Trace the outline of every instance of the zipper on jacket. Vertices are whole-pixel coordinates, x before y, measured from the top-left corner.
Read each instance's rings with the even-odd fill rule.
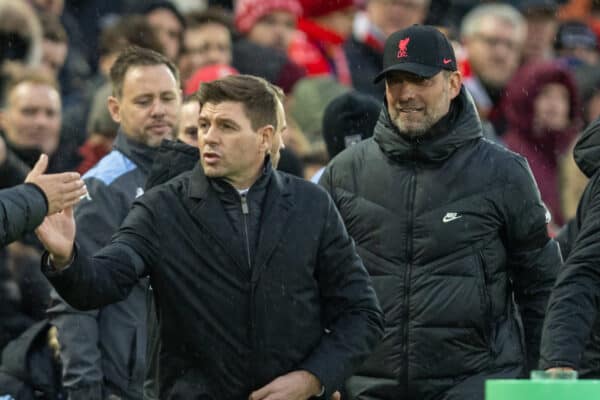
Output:
[[[412,160],[412,172],[410,181],[409,192],[408,214],[407,225],[407,239],[406,248],[407,266],[404,277],[404,322],[403,342],[404,344],[404,362],[405,366],[404,373],[404,383],[408,390],[409,370],[409,347],[408,343],[409,335],[409,321],[410,281],[413,256],[413,242],[412,238],[413,230],[414,207],[416,192],[416,161]]]
[[[483,303],[483,327],[484,331],[482,332],[487,345],[490,355],[495,358],[497,356],[496,352],[494,339],[492,334],[493,330],[492,302],[488,292],[484,258],[482,250],[477,253],[477,268],[480,296]]]
[[[243,193],[245,194],[241,194],[241,200],[242,216],[244,228],[244,232],[246,248],[246,252],[248,264],[249,269],[251,269],[251,255],[249,238],[248,225],[247,217],[249,214],[249,209],[247,201],[247,193]]]

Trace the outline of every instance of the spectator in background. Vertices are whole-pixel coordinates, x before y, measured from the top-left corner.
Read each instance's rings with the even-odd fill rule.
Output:
[[[352,86],[352,79],[347,59],[342,46],[345,40],[350,36],[355,12],[354,0],[301,0],[303,11],[303,17],[299,19],[298,28],[301,34],[295,36],[288,50],[288,54],[291,60],[305,68],[309,76],[316,75],[332,75],[341,83],[348,86]]]
[[[296,33],[297,18],[302,14],[302,9],[298,0],[239,0],[235,9],[235,26],[242,36],[235,41],[234,45],[233,64],[241,73],[259,76],[280,87],[287,93],[291,93],[295,84],[306,75],[305,69],[288,58],[287,52],[293,37]]]
[[[230,65],[232,61],[232,23],[228,15],[220,10],[211,9],[201,12],[193,12],[186,15],[186,29],[184,34],[182,54],[179,60],[179,67],[181,74],[181,79],[184,84],[198,69],[210,65]]]
[[[507,118],[508,129],[503,139],[508,148],[524,156],[528,161],[539,188],[542,200],[550,212],[554,228],[560,228],[565,222],[561,201],[561,182],[559,182],[559,161],[570,149],[582,125],[580,103],[574,81],[570,73],[566,68],[555,62],[545,62],[526,65],[517,71],[507,87],[502,109]],[[577,177],[569,177],[570,181]]]
[[[176,62],[180,54],[185,26],[185,22],[184,18],[172,2],[166,1],[151,2],[145,9],[144,14],[148,22],[156,32],[158,38],[164,49],[164,53],[171,61]]]
[[[192,95],[185,98],[182,103],[180,115],[180,120],[176,137],[179,140],[191,146],[198,147],[198,121],[200,113],[200,105],[196,95]]]
[[[519,9],[525,17],[527,28],[527,34],[524,43],[522,53],[522,63],[550,60],[554,57],[554,41],[558,26],[559,21],[557,16],[558,8],[558,3],[553,0],[522,0],[519,4]]]
[[[39,17],[41,23],[43,34],[41,67],[51,76],[57,80],[66,60],[68,51],[68,40],[66,32],[59,19],[54,14],[41,14]]]
[[[285,54],[288,50],[289,46],[296,31],[297,21],[302,14],[302,6],[298,0],[238,0],[236,3],[235,14],[235,24],[238,32],[245,36],[249,41],[261,46],[274,48]]]
[[[367,96],[356,91],[350,91],[335,98],[329,103],[325,109],[322,120],[322,134],[325,141],[328,157],[327,161],[331,160],[344,150],[373,135],[373,130],[378,119],[381,109],[380,103]],[[325,168],[322,166],[316,173],[311,175],[311,181],[317,184]]]
[[[470,70],[464,78],[464,84],[472,96],[474,100],[480,116],[483,121],[490,121],[492,125],[484,125],[484,135],[489,136],[495,134],[502,135],[506,129],[504,120],[499,107],[500,101],[505,87],[519,66],[523,44],[526,36],[526,22],[518,10],[508,4],[493,3],[479,5],[473,9],[464,17],[461,27],[461,40],[467,53],[468,65]]]
[[[62,116],[62,108],[58,85],[53,79],[43,72],[38,70],[27,70],[15,76],[8,84],[2,97],[2,110],[0,114],[0,124],[8,150],[16,156],[16,162],[23,166],[23,171],[28,171],[39,158],[41,153],[47,154],[50,158],[48,171],[53,173],[74,169],[79,160],[69,149],[60,145],[60,132]]]
[[[556,35],[555,47],[558,56],[564,58],[571,67],[579,67],[583,65],[588,65],[594,67],[598,66],[600,58],[600,54],[598,48],[598,38],[592,29],[585,23],[578,21],[568,21],[561,24]]]
[[[372,76],[376,75],[382,68],[383,46],[386,38],[393,32],[415,24],[422,24],[426,19],[430,4],[430,0],[367,0],[365,11],[357,13],[354,20],[352,36],[344,43],[344,49],[347,56],[352,77],[352,83],[354,88],[359,91],[371,95],[379,101],[383,96],[385,88],[383,82],[376,85],[372,81]]]
[[[0,0],[0,66],[7,61],[17,62],[26,66],[37,66],[41,60],[42,52],[42,31],[40,23],[33,9],[24,1],[4,0]]]

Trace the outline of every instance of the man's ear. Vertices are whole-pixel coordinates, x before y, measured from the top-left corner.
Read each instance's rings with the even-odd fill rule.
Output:
[[[260,141],[260,153],[266,153],[270,152],[273,142],[273,138],[275,131],[274,127],[271,125],[267,125],[259,129]]]
[[[109,96],[108,99],[108,109],[113,120],[117,123],[121,123],[120,110],[120,104],[119,99],[113,96]]]
[[[450,98],[452,99],[456,98],[459,94],[462,86],[462,76],[460,72],[458,71],[453,71],[450,75],[449,79],[450,91]]]

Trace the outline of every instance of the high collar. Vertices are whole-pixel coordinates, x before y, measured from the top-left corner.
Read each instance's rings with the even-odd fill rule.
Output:
[[[117,136],[113,145],[113,148],[119,151],[132,161],[146,174],[150,172],[154,158],[157,153],[157,147],[151,147],[127,136],[120,127]]]
[[[208,191],[212,190],[218,193],[234,194],[239,196],[237,191],[231,184],[220,178],[210,178],[205,175],[200,162],[192,170],[189,189],[189,196],[193,198],[205,199],[208,195]],[[265,158],[265,162],[261,176],[254,182],[250,188],[251,190],[255,190],[266,187],[274,173],[269,157]]]
[[[427,162],[442,162],[451,156],[456,149],[471,141],[482,137],[482,127],[473,100],[463,86],[457,97],[452,101],[450,112],[434,125],[425,135],[414,138],[402,135],[392,121],[385,103],[374,131],[374,139],[386,155],[392,159],[399,161],[406,160],[415,160]]]

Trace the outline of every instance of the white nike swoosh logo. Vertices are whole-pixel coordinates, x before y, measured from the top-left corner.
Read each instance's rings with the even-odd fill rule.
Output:
[[[445,215],[442,220],[444,224],[455,220],[458,219],[462,218],[462,216],[460,215]]]

